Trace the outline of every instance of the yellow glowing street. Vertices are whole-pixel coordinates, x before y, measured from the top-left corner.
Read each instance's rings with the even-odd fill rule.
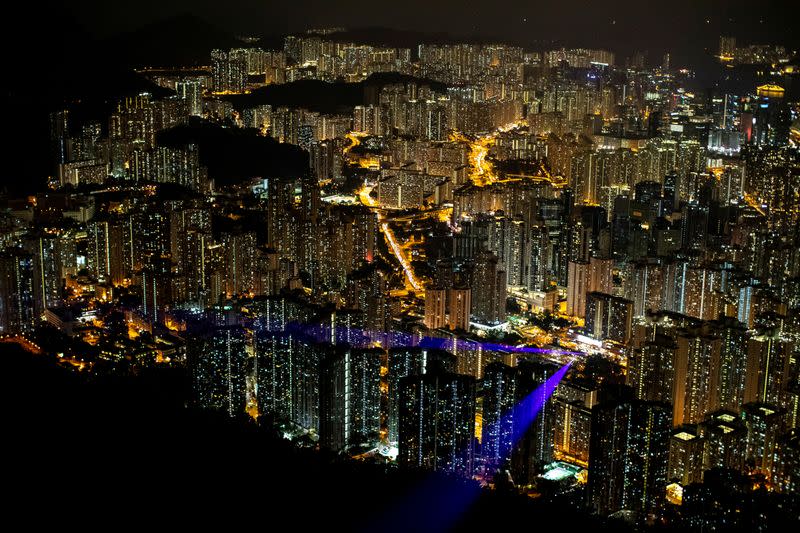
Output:
[[[405,274],[407,290],[422,293],[422,285],[415,274],[402,246],[397,241],[388,223],[384,221],[384,216],[380,210],[376,209],[380,228],[390,248],[403,269]],[[373,188],[365,186],[357,193],[363,205],[374,208],[376,208],[376,201],[369,195]]]

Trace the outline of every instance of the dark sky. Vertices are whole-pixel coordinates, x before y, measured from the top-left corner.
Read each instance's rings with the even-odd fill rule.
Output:
[[[228,31],[262,34],[279,34],[324,26],[364,27],[377,26],[411,30],[445,32],[460,36],[476,35],[495,38],[504,38],[536,46],[544,41],[557,40],[568,45],[605,46],[630,54],[630,50],[647,49],[658,55],[667,48],[679,52],[707,47],[716,48],[720,33],[734,33],[740,40],[756,42],[782,42],[796,48],[798,39],[796,30],[800,12],[797,1],[743,0],[546,0],[403,0],[395,2],[380,0],[137,0],[133,1],[81,0],[65,4],[65,8],[95,36],[105,36],[131,30],[156,20],[183,13],[190,13],[206,19]]]

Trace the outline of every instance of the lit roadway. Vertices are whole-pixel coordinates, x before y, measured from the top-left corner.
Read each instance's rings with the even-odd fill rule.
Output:
[[[470,149],[469,160],[471,168],[470,178],[475,185],[481,187],[497,182],[514,181],[517,179],[501,180],[492,163],[487,158],[490,146],[494,145],[498,134],[508,132],[528,125],[525,121],[521,121],[498,127],[494,132],[471,138],[466,136],[460,132],[454,130],[449,137],[452,142],[460,142],[468,144]],[[535,176],[523,176],[538,181],[547,181],[556,187],[562,187],[566,184],[561,176],[552,176],[546,167],[540,163],[539,168],[539,174]],[[519,179],[524,177],[519,175]]]
[[[472,140],[461,133],[456,131],[451,134],[451,140],[457,142],[463,142],[469,144],[470,150],[469,157],[470,165],[472,168],[470,178],[476,186],[484,186],[496,181],[497,177],[492,164],[485,159],[488,154],[489,146],[494,145],[496,133],[485,135]]]
[[[344,154],[346,155],[355,147],[361,144],[361,137],[364,137],[365,135],[359,132],[349,132],[344,136],[352,143],[344,147]]]
[[[41,354],[43,353],[39,346],[33,342],[22,336],[14,335],[5,335],[0,337],[0,342],[5,343],[11,343],[18,344],[21,348],[30,353],[37,354]]]
[[[24,350],[30,353],[38,355],[44,355],[45,353],[38,344],[22,336],[12,335],[2,335],[0,338],[0,343],[13,343],[18,345]],[[81,371],[85,369],[87,366],[91,367],[91,363],[81,361],[71,356],[66,356],[59,354],[58,357],[60,362],[69,364]]]
[[[489,134],[481,135],[475,138],[470,138],[457,131],[453,131],[450,136],[450,141],[466,143],[470,146],[469,161],[472,168],[470,178],[475,185],[483,186],[502,181],[498,175],[492,163],[487,158],[489,151],[489,147],[495,143],[498,134],[510,131],[526,125],[523,121],[501,126]],[[404,270],[407,289],[419,295],[424,292],[422,284],[414,272],[403,245],[399,243],[385,218],[384,214],[370,194],[372,188],[364,186],[358,193],[361,203],[376,210],[381,231],[392,252]],[[555,186],[563,186],[561,178],[552,176],[544,166],[540,164],[540,175],[534,176],[524,176],[532,179],[549,181]],[[359,145],[364,134],[357,132],[350,132],[345,136],[351,143],[343,149],[345,157],[354,147]],[[449,207],[438,215],[441,220],[447,221],[451,212]],[[362,166],[374,166],[376,162],[361,160],[358,162]],[[514,181],[525,177],[520,176],[507,181]],[[430,216],[434,213],[427,213],[422,216]]]
[[[344,147],[343,152],[344,156],[362,168],[372,169],[376,169],[380,167],[380,159],[373,157],[357,157],[355,161],[354,161],[351,153],[352,149],[361,144],[361,138],[369,136],[365,133],[352,131],[345,135],[345,138],[349,140],[350,144]]]
[[[415,292],[422,292],[422,285],[414,272],[402,246],[398,243],[396,238],[388,223],[384,221],[384,216],[380,209],[376,209],[381,230],[390,248],[403,269],[406,277],[408,287]],[[372,188],[364,186],[359,192],[358,195],[362,203],[368,207],[377,208],[375,200],[370,195]]]
[[[744,193],[743,197],[747,204],[754,209],[763,216],[766,216],[766,213],[762,207],[752,195],[748,193]]]

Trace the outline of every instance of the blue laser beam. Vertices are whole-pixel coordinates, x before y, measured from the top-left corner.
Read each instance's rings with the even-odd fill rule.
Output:
[[[442,477],[431,475],[426,479],[410,494],[392,507],[381,522],[383,530],[387,528],[392,531],[415,529],[421,524],[432,525],[431,530],[443,531],[451,529],[479,497],[482,491],[476,483],[468,481],[446,484]],[[511,449],[523,438],[527,430],[534,422],[570,368],[573,360],[570,360],[518,403],[504,414],[498,424],[513,422],[514,426]]]
[[[443,349],[449,351],[456,351],[480,349],[486,351],[532,354],[564,355],[571,356],[580,355],[580,352],[551,348],[542,348],[527,346],[519,346],[452,337],[445,337],[423,336],[399,331],[378,332],[359,329],[354,327],[334,326],[323,324],[311,324],[294,321],[289,323],[283,328],[268,327],[265,323],[260,326],[263,330],[302,335],[313,339],[318,342],[330,342],[334,344],[348,344],[357,348],[371,346],[377,341],[387,348],[398,347],[417,347],[433,349]]]

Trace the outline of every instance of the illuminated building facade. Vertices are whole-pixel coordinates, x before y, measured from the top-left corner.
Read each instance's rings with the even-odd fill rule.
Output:
[[[474,464],[475,402],[476,386],[474,377],[435,371],[419,375],[412,375],[400,380],[399,423],[399,451],[398,462],[402,467],[448,472],[466,476],[472,476]]]

